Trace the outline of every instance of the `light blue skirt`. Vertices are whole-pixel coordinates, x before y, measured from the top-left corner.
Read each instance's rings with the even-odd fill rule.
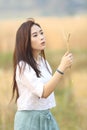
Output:
[[[59,128],[53,116],[49,110],[23,110],[21,111],[17,111],[15,115],[14,126],[14,130],[59,130]]]

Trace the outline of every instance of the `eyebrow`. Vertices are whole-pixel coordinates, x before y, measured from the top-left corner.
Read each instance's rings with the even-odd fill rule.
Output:
[[[36,34],[38,32],[33,32],[32,35]],[[42,29],[40,29],[39,32],[42,32]]]

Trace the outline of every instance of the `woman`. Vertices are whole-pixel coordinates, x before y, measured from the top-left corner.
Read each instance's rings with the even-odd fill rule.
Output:
[[[72,54],[67,52],[62,58],[60,64],[57,68],[55,72],[52,77],[52,71],[50,66],[45,57],[44,48],[45,50],[46,43],[44,34],[42,29],[40,25],[33,20],[31,19],[22,24],[19,28],[16,35],[16,41],[14,53],[14,69],[13,88],[13,98],[15,94],[16,91],[17,111],[15,115],[14,126],[14,130],[59,130],[59,128],[55,120],[50,111],[50,109],[56,106],[55,101],[54,94],[53,92],[62,77],[64,73],[67,68],[71,67],[73,58]]]

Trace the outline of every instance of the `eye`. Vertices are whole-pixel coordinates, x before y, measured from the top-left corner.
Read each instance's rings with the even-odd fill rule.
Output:
[[[42,35],[45,33],[41,32],[41,36]]]
[[[37,37],[37,34],[36,34],[34,35],[33,36],[33,37]]]

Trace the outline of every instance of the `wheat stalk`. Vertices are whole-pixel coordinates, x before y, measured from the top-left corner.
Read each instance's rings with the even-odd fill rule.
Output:
[[[71,34],[69,32],[67,36],[63,30],[63,34],[65,41],[68,53],[69,51],[70,53],[70,43],[69,42]]]
[[[72,89],[71,89],[73,85],[73,81],[71,75],[71,71],[70,71],[68,75],[69,85],[68,89],[66,93],[66,103],[72,102],[70,101],[73,100]],[[70,38],[71,34],[69,33],[66,34],[63,30],[63,35],[65,40],[67,51],[68,52],[70,52]],[[70,69],[71,70],[71,66]]]
[[[70,42],[69,44],[70,36],[72,34],[69,33],[67,37],[67,42],[66,40],[67,48],[68,53],[70,50]]]

